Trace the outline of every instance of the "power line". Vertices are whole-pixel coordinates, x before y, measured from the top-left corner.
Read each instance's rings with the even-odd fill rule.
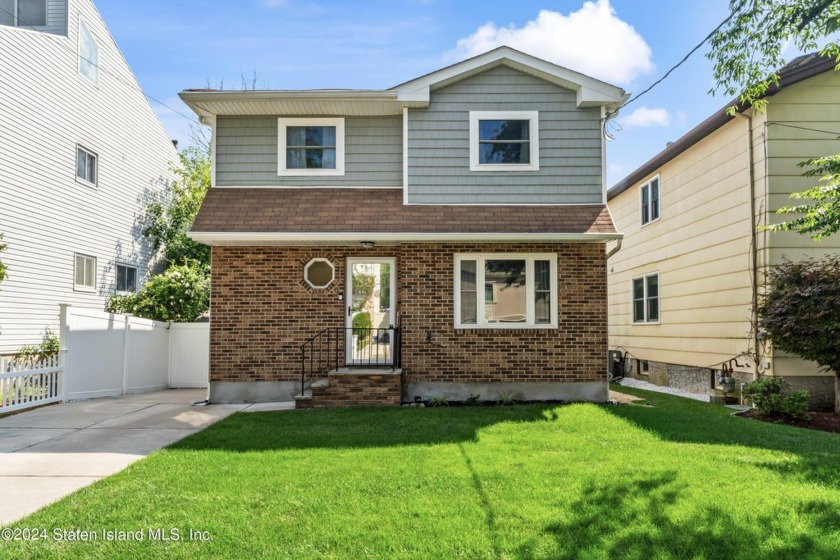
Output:
[[[699,43],[694,47],[677,63],[673,66],[659,79],[647,88],[638,94],[630,98],[623,106],[624,107],[635,101],[650,91],[655,87],[665,80],[668,76],[685,62],[698,50],[716,33],[736,15],[741,9],[745,1],[742,0],[740,4],[713,30]],[[617,113],[617,110],[609,113],[607,118]]]
[[[826,130],[800,126],[783,123],[774,122],[770,122],[769,125],[779,126],[784,127],[797,129],[814,132],[823,133],[836,136],[840,139],[840,132]]]
[[[202,124],[194,117],[192,117],[170,106],[164,102],[147,93],[137,84],[129,81],[101,66],[96,62],[82,56],[65,43],[58,43],[64,48],[75,56],[76,55],[82,60],[91,64],[99,71],[112,77],[144,95],[147,99],[156,103],[194,124]],[[23,28],[28,28],[35,31],[42,32],[42,30],[35,26],[29,24],[15,15],[15,14],[0,6],[0,11],[11,16],[16,23],[23,23]],[[21,27],[19,24],[15,26]]]

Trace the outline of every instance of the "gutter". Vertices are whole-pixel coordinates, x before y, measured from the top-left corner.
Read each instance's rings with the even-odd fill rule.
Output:
[[[607,260],[615,254],[622,248],[622,244],[623,238],[617,238],[616,241],[616,246],[607,253],[606,258]]]

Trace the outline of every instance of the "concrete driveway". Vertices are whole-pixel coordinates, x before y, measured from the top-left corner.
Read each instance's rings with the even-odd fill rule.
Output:
[[[214,405],[195,407],[191,403],[206,399],[207,389],[194,390],[171,390],[113,398],[64,403],[21,413],[0,420],[0,488],[3,498],[0,502],[0,526],[9,524],[76,490],[115,473],[152,452],[198,431],[250,405]]]

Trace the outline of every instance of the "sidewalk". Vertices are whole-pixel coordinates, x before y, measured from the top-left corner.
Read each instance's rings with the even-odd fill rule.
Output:
[[[0,486],[3,498],[0,502],[0,526],[9,524],[68,494],[121,470],[152,452],[194,433],[250,405],[214,405],[195,407],[191,403],[206,399],[206,389],[193,390],[171,390],[112,398],[73,402],[49,406],[0,419]]]

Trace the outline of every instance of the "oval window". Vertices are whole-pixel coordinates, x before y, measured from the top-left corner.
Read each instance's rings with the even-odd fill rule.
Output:
[[[334,279],[334,266],[329,260],[322,258],[314,258],[307,263],[304,270],[304,279],[309,286],[316,289],[322,289],[327,287]]]

